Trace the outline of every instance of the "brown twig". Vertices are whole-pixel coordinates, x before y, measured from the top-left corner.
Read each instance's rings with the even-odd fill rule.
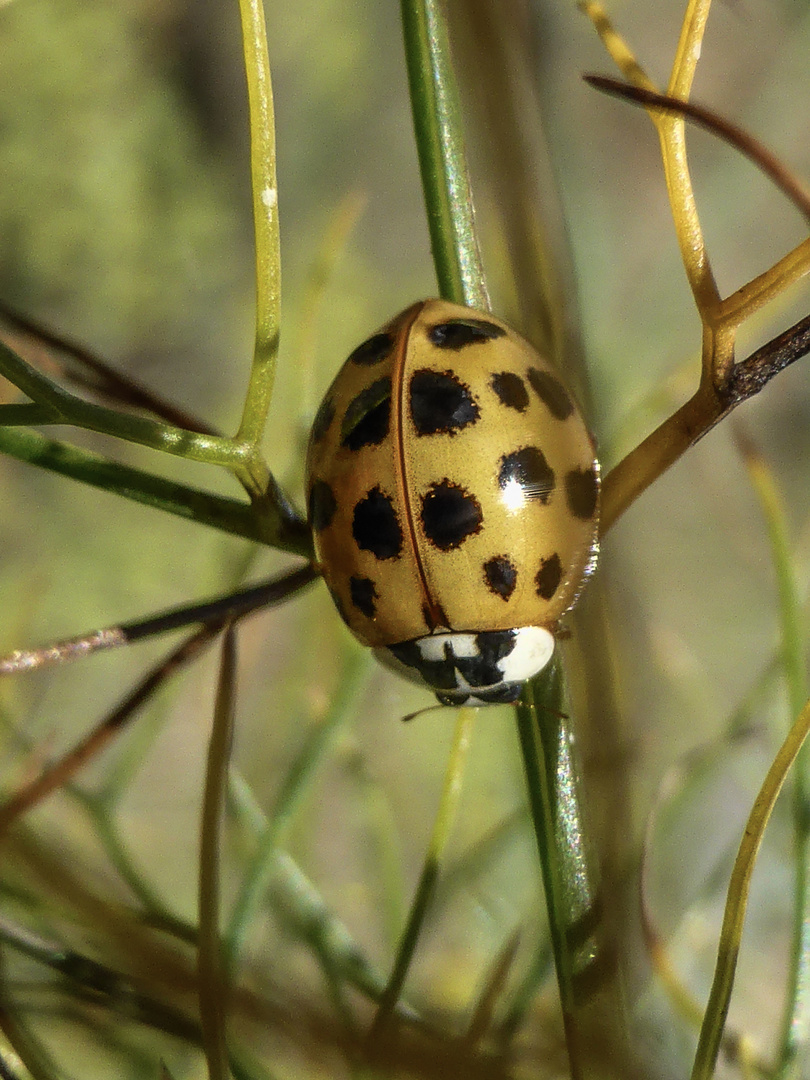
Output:
[[[20,338],[15,351],[25,351],[33,345],[50,350],[48,357],[59,374],[78,385],[111,402],[142,410],[185,430],[216,436],[221,433],[200,419],[161,397],[135,380],[119,371],[81,344],[53,331],[39,323],[13,310],[0,301],[0,317]],[[78,371],[65,361],[66,357],[76,362]]]
[[[650,109],[657,109],[678,114],[720,138],[739,151],[762,171],[794,204],[810,222],[810,192],[804,183],[761,143],[742,128],[706,107],[607,77],[586,74],[583,80],[596,89]]]
[[[319,572],[313,564],[308,564],[257,585],[200,603],[173,608],[145,619],[96,630],[32,650],[16,650],[0,659],[0,676],[21,673],[82,658],[92,653],[131,644],[145,638],[152,637],[196,623],[208,624],[246,615],[260,608],[279,604],[317,578]]]
[[[810,315],[800,320],[739,363],[731,365],[719,386],[704,378],[693,396],[611,470],[604,481],[601,525],[601,535],[605,534],[626,509],[687,450],[739,405],[763,389],[773,377],[810,351]]]
[[[79,743],[58,761],[0,806],[0,838],[2,838],[16,819],[72,779],[86,762],[90,760],[117,735],[162,683],[197,658],[214,639],[221,628],[220,624],[204,627],[189,637],[154,668],[147,675],[106,718]]]
[[[215,638],[226,623],[238,621],[259,609],[281,601],[317,575],[313,567],[308,566],[259,587],[216,602],[183,611],[179,610],[130,626],[139,628],[139,637],[145,636],[145,627],[160,624],[159,630],[174,629],[200,619],[201,611],[206,617],[205,625],[185,640],[149,672],[121,703],[74,748],[0,806],[0,839],[17,818],[73,778],[85,763],[101,751],[133,718],[139,709],[164,682],[194,661]],[[264,592],[259,605],[256,595],[260,590]],[[188,616],[190,611],[193,617],[180,621],[180,615]]]

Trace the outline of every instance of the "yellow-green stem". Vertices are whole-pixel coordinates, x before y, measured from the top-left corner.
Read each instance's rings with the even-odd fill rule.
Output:
[[[252,183],[256,266],[256,329],[253,362],[242,418],[236,439],[256,449],[262,438],[272,395],[280,333],[280,248],[273,98],[264,13],[262,0],[240,0],[240,8],[249,103]]]

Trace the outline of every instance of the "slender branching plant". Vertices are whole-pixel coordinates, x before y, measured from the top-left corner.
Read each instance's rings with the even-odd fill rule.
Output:
[[[809,268],[807,12],[792,0],[670,5],[407,0],[396,6],[338,2],[124,5],[115,0],[10,0],[0,7],[0,594],[0,780],[0,1077],[25,1078],[537,1077],[711,1077],[718,1066],[746,1076],[797,1077],[807,1072],[810,896],[807,616],[810,317],[802,281]],[[526,687],[516,707],[429,709],[426,694],[383,670],[348,636],[319,580],[303,504],[303,454],[319,396],[351,349],[415,298],[433,295],[493,312],[511,323],[566,374],[594,429],[603,468],[600,571],[561,630],[557,660]]]

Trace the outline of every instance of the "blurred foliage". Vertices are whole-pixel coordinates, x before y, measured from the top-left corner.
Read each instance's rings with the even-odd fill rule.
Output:
[[[0,296],[89,345],[226,429],[235,424],[249,362],[253,295],[245,104],[236,5],[215,1],[9,0],[0,10]],[[663,778],[682,768],[656,820],[649,868],[651,909],[679,970],[702,1001],[709,984],[729,858],[757,784],[785,726],[784,692],[773,665],[778,635],[774,575],[762,520],[730,433],[721,424],[632,508],[604,544],[600,574],[609,598],[612,630],[603,645],[618,674],[633,830],[625,839],[629,865],[639,863],[644,824]],[[412,299],[435,292],[410,123],[396,5],[360,0],[269,1],[268,24],[277,106],[285,332],[267,453],[280,478],[300,501],[305,436],[318,397],[351,347]],[[600,97],[580,82],[582,72],[611,70],[591,29],[572,3],[516,3],[502,13],[531,25],[548,137],[574,257],[583,338],[592,381],[593,421],[605,463],[614,463],[684,396],[684,369],[696,375],[700,331],[681,272],[652,129],[642,112]],[[279,557],[4,461],[0,465],[0,649],[8,649],[131,618],[237,584],[243,573],[278,569]],[[434,711],[403,727],[397,719],[427,704],[424,696],[363,659],[359,683],[283,843],[375,965],[385,972],[428,838],[452,735],[452,719]],[[408,998],[431,1022],[460,1036],[505,939],[520,934],[510,991],[525,977],[544,932],[514,724],[510,711],[491,709],[477,723],[449,871],[407,987]],[[126,917],[134,898],[89,818],[86,798],[65,793],[38,810],[8,846],[2,890],[6,918],[163,990],[165,1004],[193,1012],[191,951]],[[178,919],[195,920],[198,817],[216,666],[213,656],[158,698],[149,714],[82,776],[81,791],[95,795],[126,775],[112,810],[117,836],[140,876]],[[288,606],[254,619],[242,629],[235,761],[259,806],[271,812],[291,765],[324,720],[355,647],[318,587]],[[799,173],[810,176],[810,14],[797,0],[716,0],[694,95],[758,135]],[[240,977],[254,998],[237,1010],[239,1034],[253,1049],[252,1076],[352,1076],[334,1032],[334,1003],[302,930],[278,895],[251,927]],[[162,1058],[175,1078],[203,1075],[201,1059],[181,1037],[130,1021],[127,998],[82,995],[29,958],[12,965],[13,986],[68,1076],[155,1076]],[[164,646],[158,642],[2,685],[2,782],[9,790],[98,721]],[[769,265],[804,235],[799,217],[750,166],[708,135],[692,132],[693,171],[715,270],[724,293]],[[787,956],[788,830],[778,813],[756,882],[730,1023],[767,1053],[779,1020],[778,980]],[[807,476],[810,454],[810,374],[804,362],[785,372],[738,416],[774,470],[788,508],[800,589],[806,597],[810,559]],[[636,1038],[649,1076],[683,1076],[695,1031],[675,1018],[635,941]],[[652,75],[664,80],[683,5],[616,0],[610,10]],[[552,983],[533,1002],[511,1067],[516,1075],[553,1075],[562,1062]],[[362,194],[366,207],[327,284],[318,322],[307,323],[312,269],[346,193]],[[225,834],[226,905],[255,840],[243,822]],[[750,331],[751,348],[807,309],[806,289]],[[416,1075],[448,1064],[416,1049],[409,1060]],[[350,997],[363,1024],[369,1006]]]

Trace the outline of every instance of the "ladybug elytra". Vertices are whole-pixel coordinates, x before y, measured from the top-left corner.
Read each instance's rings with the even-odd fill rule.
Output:
[[[427,684],[444,704],[514,702],[524,681],[543,669],[552,656],[558,619],[573,605],[596,563],[600,475],[592,440],[577,407],[552,365],[511,329],[491,315],[435,299],[414,304],[353,351],[329,388],[314,421],[307,460],[307,498],[317,560],[341,616],[359,640],[375,649],[385,663]]]

